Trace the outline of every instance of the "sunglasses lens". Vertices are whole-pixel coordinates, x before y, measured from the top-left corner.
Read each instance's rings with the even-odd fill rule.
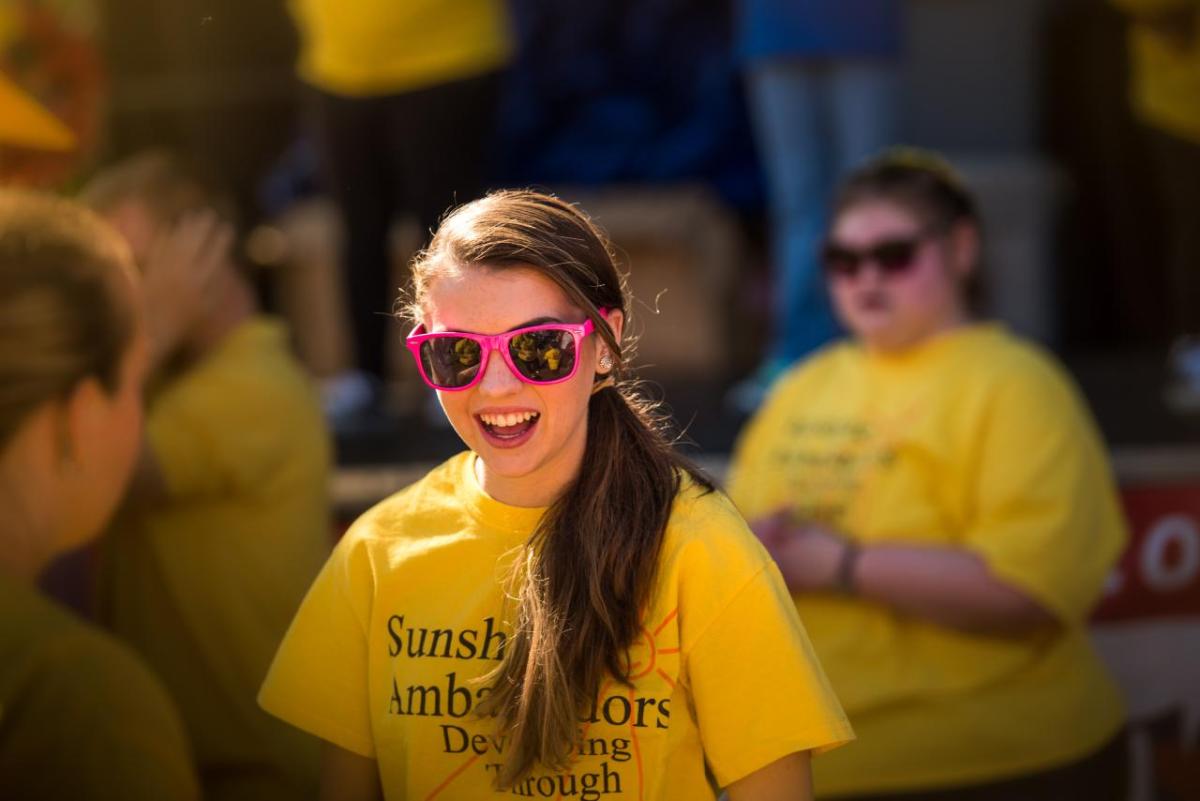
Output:
[[[889,273],[899,273],[905,271],[911,267],[915,258],[918,243],[911,240],[896,240],[878,245],[873,252],[873,257],[883,271]]]
[[[571,375],[576,361],[575,342],[571,332],[559,329],[543,329],[523,332],[512,337],[509,343],[509,353],[516,368],[527,379],[534,382],[550,382],[563,379]]]
[[[833,275],[851,277],[857,273],[859,261],[858,254],[841,247],[831,245],[824,248],[822,255],[822,262],[827,273]]]
[[[438,387],[455,388],[464,386],[472,381],[477,374],[481,363],[482,351],[479,343],[469,338],[454,336],[440,336],[424,340],[421,344],[419,352],[423,368],[428,379]]]

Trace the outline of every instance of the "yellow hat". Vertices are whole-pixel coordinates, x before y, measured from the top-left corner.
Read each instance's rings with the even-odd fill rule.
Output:
[[[17,146],[41,150],[64,151],[74,148],[76,139],[69,128],[40,105],[6,76],[0,72],[0,144]]]

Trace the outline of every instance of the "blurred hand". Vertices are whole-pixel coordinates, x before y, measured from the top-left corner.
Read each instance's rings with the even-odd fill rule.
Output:
[[[189,215],[157,236],[144,266],[142,289],[147,332],[150,343],[152,365],[158,366],[181,345],[184,338],[197,322],[216,309],[221,300],[222,272],[227,266],[233,238],[233,229],[213,212],[207,211]]]
[[[846,538],[818,523],[798,523],[792,520],[789,511],[785,509],[751,523],[752,529],[776,562],[790,590],[794,592],[815,592],[832,590],[836,584],[838,567],[847,546]]]

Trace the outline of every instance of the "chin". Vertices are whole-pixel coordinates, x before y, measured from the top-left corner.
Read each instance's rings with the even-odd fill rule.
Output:
[[[469,448],[481,459],[491,473],[507,478],[519,478],[534,472],[541,463],[536,442],[528,442],[517,448],[506,449],[494,447],[482,435],[463,439]]]
[[[856,319],[850,327],[856,338],[871,344],[884,344],[897,337],[892,320],[878,318]]]
[[[492,453],[476,451],[490,473],[495,476],[507,479],[520,479],[535,473],[539,465],[532,459],[513,458],[507,455],[499,455]]]

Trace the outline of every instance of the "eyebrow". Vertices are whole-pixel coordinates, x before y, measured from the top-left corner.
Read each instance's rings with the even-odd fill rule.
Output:
[[[518,330],[524,328],[550,323],[559,323],[563,322],[561,319],[550,316],[543,316],[522,323],[512,328],[508,329],[508,331]]]
[[[550,323],[564,323],[562,319],[551,316],[543,316],[528,320],[510,328],[506,329],[505,333],[525,328]],[[462,329],[457,329],[453,331],[448,330],[436,333],[465,333],[483,336],[478,332]]]

